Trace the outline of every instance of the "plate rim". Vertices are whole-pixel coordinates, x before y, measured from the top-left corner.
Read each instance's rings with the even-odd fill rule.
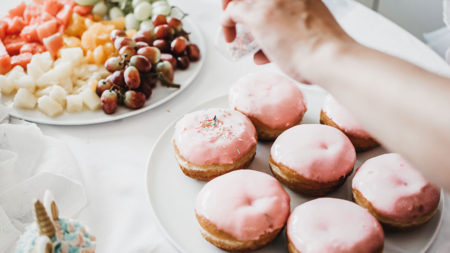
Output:
[[[155,153],[157,146],[160,142],[170,130],[174,127],[176,123],[184,114],[182,114],[174,120],[168,124],[166,128],[160,134],[151,148],[146,163],[145,182],[146,180],[146,193],[151,212],[150,213],[154,219],[157,225],[162,232],[164,236],[179,252],[184,253],[187,251],[177,242],[172,238],[166,228],[162,225],[161,220],[158,215],[156,215],[155,205],[153,204],[154,198],[151,197],[150,190],[150,181],[149,179],[151,168],[150,164]],[[441,187],[440,192],[440,201],[438,207],[442,205],[441,214],[436,228],[432,234],[429,241],[425,244],[423,249],[421,249],[420,253],[424,253],[427,252],[435,241],[438,235],[441,230],[444,216],[446,210],[445,201],[445,192]],[[225,94],[221,94],[210,99],[204,101],[197,104],[193,107],[184,113],[188,113],[194,111],[198,109],[203,105],[221,99],[226,99],[228,95],[227,93]],[[325,92],[321,90],[315,89],[309,85],[302,85],[301,87],[312,92]]]
[[[9,116],[17,119],[39,124],[59,126],[85,126],[113,122],[138,115],[160,106],[176,97],[190,86],[199,75],[204,66],[205,58],[207,47],[203,34],[200,28],[191,17],[187,16],[185,19],[189,26],[199,39],[195,43],[201,48],[202,54],[200,61],[198,61],[199,66],[196,70],[179,89],[165,97],[159,101],[146,107],[135,110],[131,110],[122,114],[116,115],[110,115],[104,114],[104,117],[97,119],[97,118],[87,121],[80,120],[66,121],[59,121],[54,118],[44,115],[45,118],[37,118],[21,115],[18,111],[14,110],[13,105],[7,106],[9,109]],[[42,113],[35,108],[34,110],[38,113]],[[0,104],[5,104],[1,100],[0,98]]]

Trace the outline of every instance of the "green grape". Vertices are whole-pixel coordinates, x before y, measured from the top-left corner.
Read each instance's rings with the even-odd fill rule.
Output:
[[[97,0],[75,0],[76,3],[83,6],[91,6],[97,3],[99,1]]]
[[[96,3],[92,10],[92,13],[100,16],[103,17],[107,14],[108,10],[108,9],[107,5],[103,2]]]
[[[146,2],[142,2],[137,5],[134,10],[134,14],[137,19],[142,21],[145,20],[149,19],[152,15],[152,6],[150,3]]]

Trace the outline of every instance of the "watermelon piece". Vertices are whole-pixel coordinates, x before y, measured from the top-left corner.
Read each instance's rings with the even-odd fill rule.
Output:
[[[2,20],[0,20],[0,40],[4,39],[6,35],[8,27],[8,23]]]
[[[43,45],[39,43],[34,43],[35,42],[31,43],[27,43],[22,46],[20,50],[20,54],[27,53],[36,54],[45,52],[45,49]]]
[[[25,2],[21,2],[19,5],[14,8],[9,10],[9,16],[13,17],[18,16],[18,17],[22,17],[24,13],[25,8],[26,10],[26,6]]]
[[[37,30],[37,26],[36,24],[32,24],[24,27],[20,34],[20,37],[27,42],[36,42],[40,41],[38,35]]]
[[[81,16],[85,16],[91,13],[91,12],[93,8],[93,6],[88,6],[90,5],[84,6],[76,5],[73,9],[73,11]]]
[[[0,74],[4,74],[8,73],[11,69],[12,68],[11,63],[11,59],[8,53],[7,52],[5,47],[2,41],[0,39]]]
[[[17,35],[12,35],[4,38],[3,42],[6,49],[6,50],[10,56],[19,54],[21,48],[25,43],[21,37]]]
[[[15,16],[8,20],[8,25],[7,34],[10,35],[19,34],[25,25],[26,25],[23,18]]]
[[[56,16],[57,18],[64,27],[67,27],[70,22],[72,14],[72,10],[73,10],[71,5],[65,5],[58,13]]]
[[[55,18],[51,20],[47,21],[44,23],[40,24],[37,28],[37,34],[39,38],[41,41],[45,38],[54,34],[57,32],[58,32],[58,23]]]
[[[43,43],[48,52],[49,51],[53,58],[56,58],[57,56],[58,51],[63,47],[63,37],[61,33],[57,33],[43,39]]]
[[[33,55],[32,53],[24,53],[22,54],[16,55],[12,57],[11,58],[11,64],[13,67],[19,65],[26,71],[27,65],[31,60]]]
[[[56,0],[46,0],[43,6],[43,10],[49,14],[55,17],[57,14],[64,6],[63,4]]]
[[[35,19],[39,17],[41,15],[42,11],[42,7],[40,5],[32,4],[31,4],[26,7],[26,8],[23,15],[24,19],[24,20],[27,24],[31,24],[30,23],[33,18]]]

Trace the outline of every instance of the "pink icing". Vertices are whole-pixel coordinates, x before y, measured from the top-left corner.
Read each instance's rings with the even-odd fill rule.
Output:
[[[374,217],[365,209],[349,201],[339,199],[327,198],[320,198],[305,203],[295,208],[289,218],[287,226],[287,236],[296,249],[303,253],[321,253],[325,252],[342,253],[358,253],[373,252],[382,245],[384,240],[384,234],[380,225]]]
[[[340,131],[330,126],[314,124],[307,124],[293,127],[282,133],[276,140],[272,146],[271,151],[271,156],[274,161],[288,167],[304,177],[313,180],[321,182],[328,182],[336,180],[352,171],[356,158],[355,150],[349,139]]]
[[[370,134],[366,132],[363,128],[350,113],[350,112],[339,103],[329,94],[325,99],[324,104],[322,109],[330,119],[338,125],[342,129],[349,134],[358,136],[364,138],[371,138]]]
[[[216,164],[231,164],[240,158],[246,155],[256,144],[256,130],[249,119],[239,112],[227,109],[215,108],[193,112],[186,115],[180,120],[176,124],[173,140],[178,149],[181,156],[189,162],[197,165]]]
[[[274,178],[267,174],[261,172],[250,170],[237,170],[218,177],[207,183],[203,188],[198,195],[196,203],[196,213],[204,217],[214,224],[221,230],[242,241],[253,240],[257,239],[266,232],[271,232],[284,226],[289,214],[290,206],[290,198],[279,182]]]
[[[440,195],[439,189],[433,186],[410,164],[398,154],[392,153],[383,155],[367,160],[357,171],[352,182],[352,187],[360,192],[372,205],[377,211],[387,217],[401,221],[406,221],[420,217],[436,209],[439,203]]]
[[[298,87],[291,81],[282,75],[274,73],[253,73],[245,76],[238,80],[231,88],[229,98],[231,107],[235,108],[247,115],[255,118],[267,126],[274,129],[286,129],[297,123],[302,117],[306,109],[302,93]]]

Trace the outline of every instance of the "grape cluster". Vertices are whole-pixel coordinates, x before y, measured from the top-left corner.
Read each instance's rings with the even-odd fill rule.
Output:
[[[105,79],[98,81],[96,92],[100,96],[103,111],[107,114],[111,114],[115,112],[119,104],[123,104],[130,109],[138,109],[144,106],[146,100],[150,98],[153,88],[155,88],[159,79],[163,86],[175,88],[180,88],[178,84],[173,83],[175,69],[187,69],[190,63],[200,59],[200,51],[197,45],[189,42],[189,34],[183,30],[181,21],[175,18],[162,15],[153,16],[152,22],[155,28],[139,30],[132,38],[127,37],[125,30],[113,30],[110,37],[113,43],[115,48],[118,52],[118,56],[110,58],[105,62],[105,67],[111,74]]]

